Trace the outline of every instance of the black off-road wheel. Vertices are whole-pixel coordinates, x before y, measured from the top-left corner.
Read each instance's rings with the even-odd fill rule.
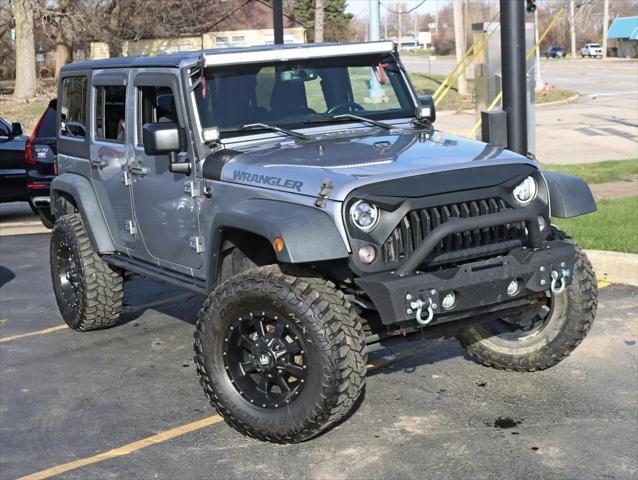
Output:
[[[105,262],[93,249],[80,215],[76,213],[58,218],[53,229],[50,247],[50,265],[54,290],[59,309],[64,320],[70,328],[79,331],[86,331],[111,327],[119,323],[123,300],[123,275]]]
[[[276,265],[254,269],[231,278],[214,290],[206,300],[199,314],[195,334],[195,361],[202,386],[211,403],[228,424],[242,433],[260,440],[278,443],[296,443],[313,437],[340,420],[350,411],[363,389],[366,372],[365,340],[360,321],[347,299],[331,282],[317,278],[286,275]]]
[[[576,246],[576,261],[573,274],[572,283],[556,296],[550,293],[538,299],[538,303],[522,318],[505,318],[468,327],[459,333],[458,338],[461,344],[471,356],[484,365],[499,369],[513,371],[538,371],[554,366],[568,356],[582,341],[592,326],[596,313],[598,298],[596,277],[591,265],[584,252],[563,232],[553,228],[553,237],[572,243]]]

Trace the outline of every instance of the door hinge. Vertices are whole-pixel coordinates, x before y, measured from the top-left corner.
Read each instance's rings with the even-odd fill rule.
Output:
[[[198,254],[204,252],[204,238],[201,236],[194,236],[189,239],[189,244],[190,248],[194,249]]]
[[[128,220],[128,221],[126,225],[126,229],[131,236],[135,236],[137,232],[137,229],[135,223],[132,221],[134,220]]]
[[[131,177],[128,171],[126,170],[122,172],[122,174],[121,179],[125,186],[130,186],[131,184]]]

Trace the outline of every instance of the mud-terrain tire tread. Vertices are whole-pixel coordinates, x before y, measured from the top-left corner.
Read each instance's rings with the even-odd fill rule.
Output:
[[[501,370],[523,372],[530,372],[544,370],[557,364],[567,357],[583,340],[591,328],[595,319],[598,302],[597,280],[591,264],[585,253],[568,234],[552,226],[552,234],[554,239],[565,241],[575,246],[576,254],[572,284],[566,289],[569,296],[567,316],[572,316],[573,327],[568,333],[564,330],[560,333],[558,338],[534,354],[515,359],[486,347],[481,343],[481,339],[471,327],[462,330],[457,337],[470,356],[483,365]]]
[[[196,326],[194,347],[195,353],[194,359],[201,384],[211,404],[230,426],[242,433],[259,440],[285,444],[301,442],[317,435],[347,415],[361,394],[364,387],[367,368],[367,354],[362,324],[351,304],[332,282],[320,278],[292,276],[282,272],[277,264],[253,269],[230,278],[216,288],[206,299],[198,315]],[[228,298],[242,291],[273,283],[279,286],[284,285],[290,290],[285,302],[297,304],[302,301],[308,309],[316,312],[316,326],[325,332],[322,336],[328,340],[322,350],[331,353],[332,375],[325,375],[322,384],[322,402],[316,403],[312,411],[307,414],[305,424],[296,426],[287,434],[281,435],[259,429],[240,420],[224,405],[206,368],[201,343],[210,318],[208,312],[212,308],[217,308]]]
[[[54,226],[53,235],[64,235],[72,252],[76,257],[76,262],[79,266],[78,273],[79,278],[78,307],[72,318],[62,315],[69,328],[79,331],[87,331],[108,328],[116,325],[120,322],[123,303],[123,275],[108,264],[93,249],[90,239],[82,221],[80,214],[76,213],[59,217]],[[55,288],[56,283],[53,265],[54,245],[52,237],[51,246],[51,271]],[[60,291],[56,291],[56,299],[62,313],[64,308],[64,300]]]

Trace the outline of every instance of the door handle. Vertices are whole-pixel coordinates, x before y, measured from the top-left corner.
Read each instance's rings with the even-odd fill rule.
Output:
[[[141,175],[146,175],[150,173],[150,169],[141,165],[137,164],[135,164],[129,166],[129,172],[134,174]]]
[[[90,159],[90,165],[97,168],[103,168],[109,165],[110,164],[106,161],[100,158],[96,159]]]

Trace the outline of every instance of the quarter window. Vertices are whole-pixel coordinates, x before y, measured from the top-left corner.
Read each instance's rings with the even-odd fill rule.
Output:
[[[87,81],[87,77],[68,77],[63,79],[62,84],[62,97],[60,129],[60,134],[67,137],[86,138],[86,111]]]
[[[126,86],[97,86],[96,91],[95,128],[95,138],[99,140],[118,142],[124,142],[125,138],[126,126],[125,104],[126,100]]]

